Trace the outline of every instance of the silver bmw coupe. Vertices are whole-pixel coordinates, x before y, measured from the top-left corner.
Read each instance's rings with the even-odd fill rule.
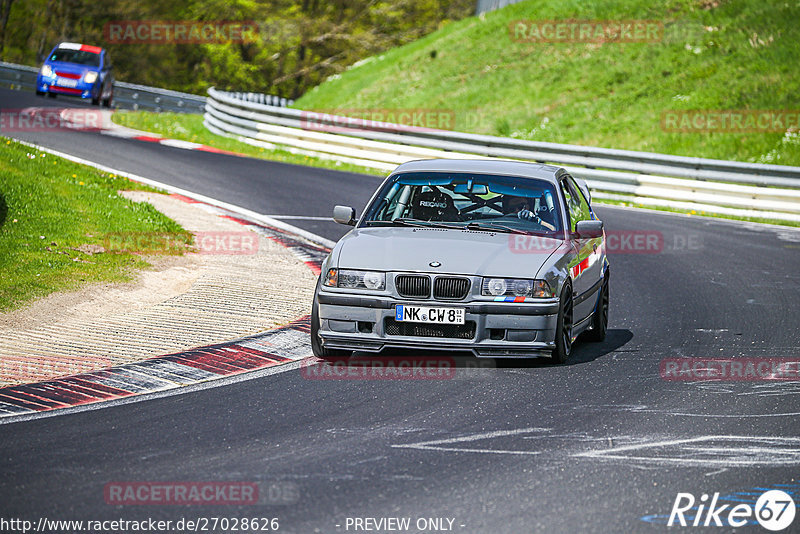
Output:
[[[471,351],[477,357],[548,357],[561,364],[567,361],[577,336],[601,342],[606,336],[609,298],[609,265],[606,257],[603,223],[594,216],[588,186],[560,167],[524,162],[487,160],[424,160],[402,164],[382,183],[359,218],[352,207],[335,206],[334,221],[355,227],[338,242],[323,264],[312,307],[311,338],[314,355],[321,358],[343,357],[354,351],[378,352],[390,348],[411,348],[421,350]]]

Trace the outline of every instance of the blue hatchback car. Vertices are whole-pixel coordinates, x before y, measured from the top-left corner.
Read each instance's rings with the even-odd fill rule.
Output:
[[[64,42],[56,46],[50,53],[44,62],[37,77],[36,92],[39,95],[47,94],[53,98],[58,94],[74,96],[84,99],[90,99],[95,106],[101,103],[106,107],[110,107],[113,99],[113,84],[114,80],[110,57],[104,49],[100,47],[76,43]]]

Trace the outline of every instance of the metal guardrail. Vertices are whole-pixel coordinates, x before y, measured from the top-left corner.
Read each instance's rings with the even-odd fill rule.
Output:
[[[370,123],[295,109],[267,105],[211,88],[206,105],[205,126],[215,133],[236,136],[248,143],[269,147],[282,147],[294,152],[347,162],[388,171],[404,161],[428,158],[493,158],[516,159],[556,164],[568,168],[572,174],[586,180],[597,198],[632,201],[638,203],[723,214],[800,221],[800,167],[768,165],[529,141],[449,131],[416,128],[388,123]]]
[[[513,4],[520,2],[522,0],[477,0],[476,7],[476,15],[478,15],[496,10],[507,6]]]
[[[124,82],[114,81],[114,95],[112,106],[117,109],[197,113],[202,113],[205,107],[206,98],[202,96]],[[33,67],[8,63],[0,62],[0,86],[18,90],[34,92],[37,74],[39,69]]]

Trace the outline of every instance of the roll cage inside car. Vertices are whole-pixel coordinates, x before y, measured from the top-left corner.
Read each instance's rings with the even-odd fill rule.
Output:
[[[554,185],[551,181],[513,176],[461,173],[445,173],[432,171],[400,173],[389,178],[370,203],[360,222],[360,226],[379,226],[405,220],[413,220],[417,222],[446,223],[496,222],[513,223],[514,230],[540,232],[563,232],[559,196]],[[534,222],[538,220],[544,222],[538,228],[517,219],[515,210],[509,210],[512,199],[521,200],[532,215]]]

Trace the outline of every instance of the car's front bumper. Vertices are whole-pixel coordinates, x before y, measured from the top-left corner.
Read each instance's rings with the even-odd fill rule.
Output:
[[[545,299],[522,303],[505,303],[481,301],[449,302],[425,300],[418,301],[379,296],[358,295],[319,291],[317,298],[319,307],[320,327],[319,334],[325,348],[377,352],[391,348],[430,350],[450,350],[469,351],[479,357],[526,357],[549,356],[553,350],[559,304],[557,299]],[[466,324],[474,323],[474,333],[469,337],[452,337],[393,335],[387,332],[387,324],[391,330],[397,304],[427,306],[464,308]]]
[[[91,84],[76,80],[74,86],[69,87],[60,85],[57,77],[46,77],[39,74],[37,77],[36,87],[38,92],[45,93],[52,93],[68,95],[85,99],[88,98],[97,98],[99,91],[98,86],[96,82]]]

